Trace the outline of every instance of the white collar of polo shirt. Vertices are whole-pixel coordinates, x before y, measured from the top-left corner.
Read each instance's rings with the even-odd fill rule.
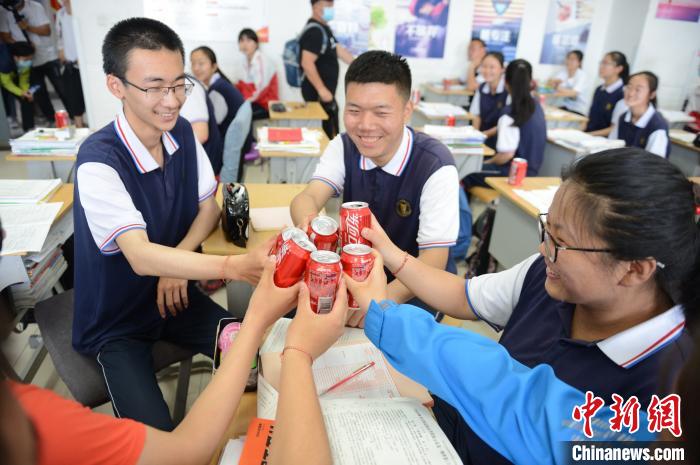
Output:
[[[506,77],[502,76],[497,86],[496,93],[499,94],[504,92],[505,88],[505,78]],[[484,87],[484,91],[481,93],[485,94],[489,94],[491,93],[490,86],[488,83]]]
[[[622,79],[618,78],[619,79],[612,84],[606,87],[604,84],[601,86],[606,92],[611,94],[624,85]]]
[[[116,133],[130,154],[139,173],[143,174],[159,168],[158,164],[134,132],[127,120],[122,108],[115,118],[114,125]],[[170,132],[166,131],[162,133],[161,139],[168,155],[172,155],[179,149],[179,145]]]
[[[663,313],[597,343],[597,345],[606,356],[623,368],[630,368],[680,336],[685,326],[685,319],[682,306],[677,305]]]
[[[384,166],[381,169],[387,173],[396,176],[400,176],[405,168],[410,157],[413,144],[413,135],[409,129],[404,125],[404,133],[398,149],[388,163]],[[377,166],[371,159],[361,156],[360,159],[360,168],[365,171],[366,171],[376,168]]]
[[[648,107],[644,114],[640,117],[634,125],[639,128],[643,128],[646,127],[656,110],[655,109],[653,104],[649,103]],[[632,112],[629,108],[625,115],[625,122],[630,123],[632,116]]]
[[[209,87],[211,87],[217,80],[221,78],[221,76],[219,72],[215,72],[211,77],[209,83]]]

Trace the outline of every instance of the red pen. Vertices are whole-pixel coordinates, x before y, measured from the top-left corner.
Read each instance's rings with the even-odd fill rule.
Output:
[[[373,361],[359,368],[349,375],[328,388],[319,394],[319,396],[322,396],[338,387],[342,385],[351,379],[359,375],[375,365],[375,361]]]

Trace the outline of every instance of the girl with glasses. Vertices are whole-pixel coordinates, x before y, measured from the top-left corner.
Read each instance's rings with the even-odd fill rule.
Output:
[[[617,149],[586,156],[573,165],[555,196],[543,225],[543,241],[537,253],[511,269],[466,280],[422,265],[394,246],[375,221],[363,234],[383,258],[387,268],[424,303],[455,318],[484,321],[501,334],[500,343],[517,362],[527,367],[553,372],[557,379],[583,392],[590,390],[610,404],[613,393],[626,399],[635,394],[642,406],[647,406],[653,394],[665,396],[692,345],[685,327],[685,314],[695,315],[700,308],[679,306],[679,286],[694,278],[693,266],[700,250],[700,234],[694,216],[693,186],[675,166],[640,149]],[[423,373],[418,380],[435,393],[435,416],[466,464],[508,464],[503,448],[492,449],[472,427],[475,420],[468,424],[453,405],[475,401],[458,395],[469,381],[454,374],[462,371],[466,350],[446,349],[458,335],[439,337],[438,324],[417,319],[415,311],[392,312],[391,321],[380,322],[397,305],[387,300],[364,316],[366,330],[396,368],[408,374]],[[502,403],[502,409],[526,408],[546,386],[535,388],[530,398],[496,396],[500,378],[496,375],[493,385],[484,390],[478,400]],[[387,295],[375,287],[360,306],[366,311],[372,298],[378,302]],[[349,283],[348,288],[362,303],[362,287]],[[700,289],[695,288],[684,301],[697,302]]]
[[[627,147],[638,147],[665,158],[668,158],[671,148],[668,134],[669,128],[667,122],[657,110],[658,105],[656,94],[659,83],[658,77],[650,71],[642,71],[632,75],[624,89],[624,100],[625,110],[614,123],[615,125],[609,135],[610,139],[623,139]]]
[[[627,82],[629,78],[629,66],[625,55],[618,51],[612,51],[605,55],[599,65],[599,76],[605,81],[595,91],[589,113],[589,119],[585,131],[597,136],[606,136],[611,132],[615,116],[620,116],[614,112],[617,103],[624,98],[623,87]]]

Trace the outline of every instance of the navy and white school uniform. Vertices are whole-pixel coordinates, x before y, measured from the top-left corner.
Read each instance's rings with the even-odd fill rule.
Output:
[[[507,152],[515,152],[514,158],[523,158],[528,161],[527,176],[536,176],[542,163],[543,156],[546,143],[546,123],[544,113],[538,102],[533,99],[535,110],[529,119],[520,127],[514,126],[514,120],[512,116],[512,107],[507,105],[498,121],[498,134],[496,146],[496,151],[500,153]],[[508,176],[511,162],[498,167],[502,176]]]
[[[180,117],[172,130],[162,134],[164,164],[162,169],[133,131],[122,110],[115,120],[92,135],[81,145],[77,158],[77,172],[74,192],[75,286],[73,345],[78,352],[96,358],[101,367],[117,416],[132,418],[161,429],[172,430],[173,424],[154,375],[151,354],[153,344],[158,340],[167,340],[196,352],[213,355],[213,339],[218,320],[229,314],[197,289],[191,281],[188,286],[189,308],[175,317],[161,318],[156,304],[158,277],[137,275],[115,241],[123,233],[137,229],[145,230],[150,242],[175,248],[187,234],[198,213],[200,203],[215,195],[217,184],[207,154],[195,138],[191,125]]]
[[[215,118],[218,125],[221,137],[225,139],[227,130],[237,113],[239,108],[245,101],[244,97],[236,87],[225,79],[224,80],[217,71],[210,79],[207,93],[213,105]]]
[[[667,121],[663,117],[655,108],[651,103],[642,116],[633,124],[631,111],[628,109],[620,116],[608,137],[611,139],[620,139],[624,140],[627,147],[638,147],[665,158],[668,158],[671,148],[668,133],[669,129]]]
[[[583,392],[590,390],[610,404],[613,392],[626,399],[635,394],[642,406],[647,406],[653,393],[662,397],[672,391],[675,378],[692,348],[692,340],[685,328],[685,318],[682,306],[676,306],[653,318],[600,341],[592,342],[578,340],[571,337],[572,319],[575,305],[549,297],[545,289],[546,265],[541,255],[533,255],[519,264],[503,272],[478,276],[467,281],[465,292],[470,305],[478,317],[497,330],[503,330],[500,342],[514,359],[530,368],[540,365],[549,365],[559,380]],[[510,463],[477,436],[452,406],[437,397],[434,412],[439,423],[455,446],[464,463],[493,465]]]
[[[196,122],[206,122],[208,127],[208,138],[206,142],[202,144],[208,156],[215,174],[218,175],[222,168],[223,138],[219,132],[215,116],[214,107],[205,90],[203,85],[193,77],[188,75],[188,77],[194,84],[192,92],[187,98],[180,111],[180,115],[192,124]]]
[[[624,98],[623,83],[622,79],[620,79],[608,86],[602,85],[595,90],[588,117],[589,119],[585,131],[589,132],[607,128],[613,125],[613,112],[617,103]]]
[[[402,140],[392,159],[384,167],[378,167],[370,159],[363,156],[347,134],[338,135],[329,144],[321,158],[312,179],[328,184],[337,196],[343,195],[343,201],[366,201],[379,222],[396,245],[414,256],[422,249],[454,246],[457,238],[459,226],[459,180],[453,157],[446,146],[423,133],[404,127]]]
[[[554,78],[562,82],[558,85],[558,89],[574,90],[577,92],[577,96],[573,98],[567,97],[562,99],[562,106],[566,109],[580,114],[585,115],[589,107],[588,99],[584,95],[587,83],[587,78],[585,72],[580,68],[575,71],[574,76],[569,76],[568,71],[566,70],[561,70]]]
[[[491,86],[487,83],[482,83],[477,90],[471,102],[469,111],[475,116],[479,116],[481,120],[480,130],[484,131],[497,126],[498,121],[510,99],[509,95],[505,88],[505,79],[503,76],[499,82],[495,93],[491,93]],[[485,144],[494,149],[496,148],[496,134],[486,139]]]

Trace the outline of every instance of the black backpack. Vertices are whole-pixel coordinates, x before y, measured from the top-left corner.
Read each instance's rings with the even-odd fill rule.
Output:
[[[467,257],[467,268],[466,277],[467,279],[484,274],[495,272],[498,265],[497,261],[488,252],[492,232],[493,224],[495,219],[496,209],[494,205],[489,204],[484,212],[481,213],[473,225],[473,235],[478,238],[475,251]]]

